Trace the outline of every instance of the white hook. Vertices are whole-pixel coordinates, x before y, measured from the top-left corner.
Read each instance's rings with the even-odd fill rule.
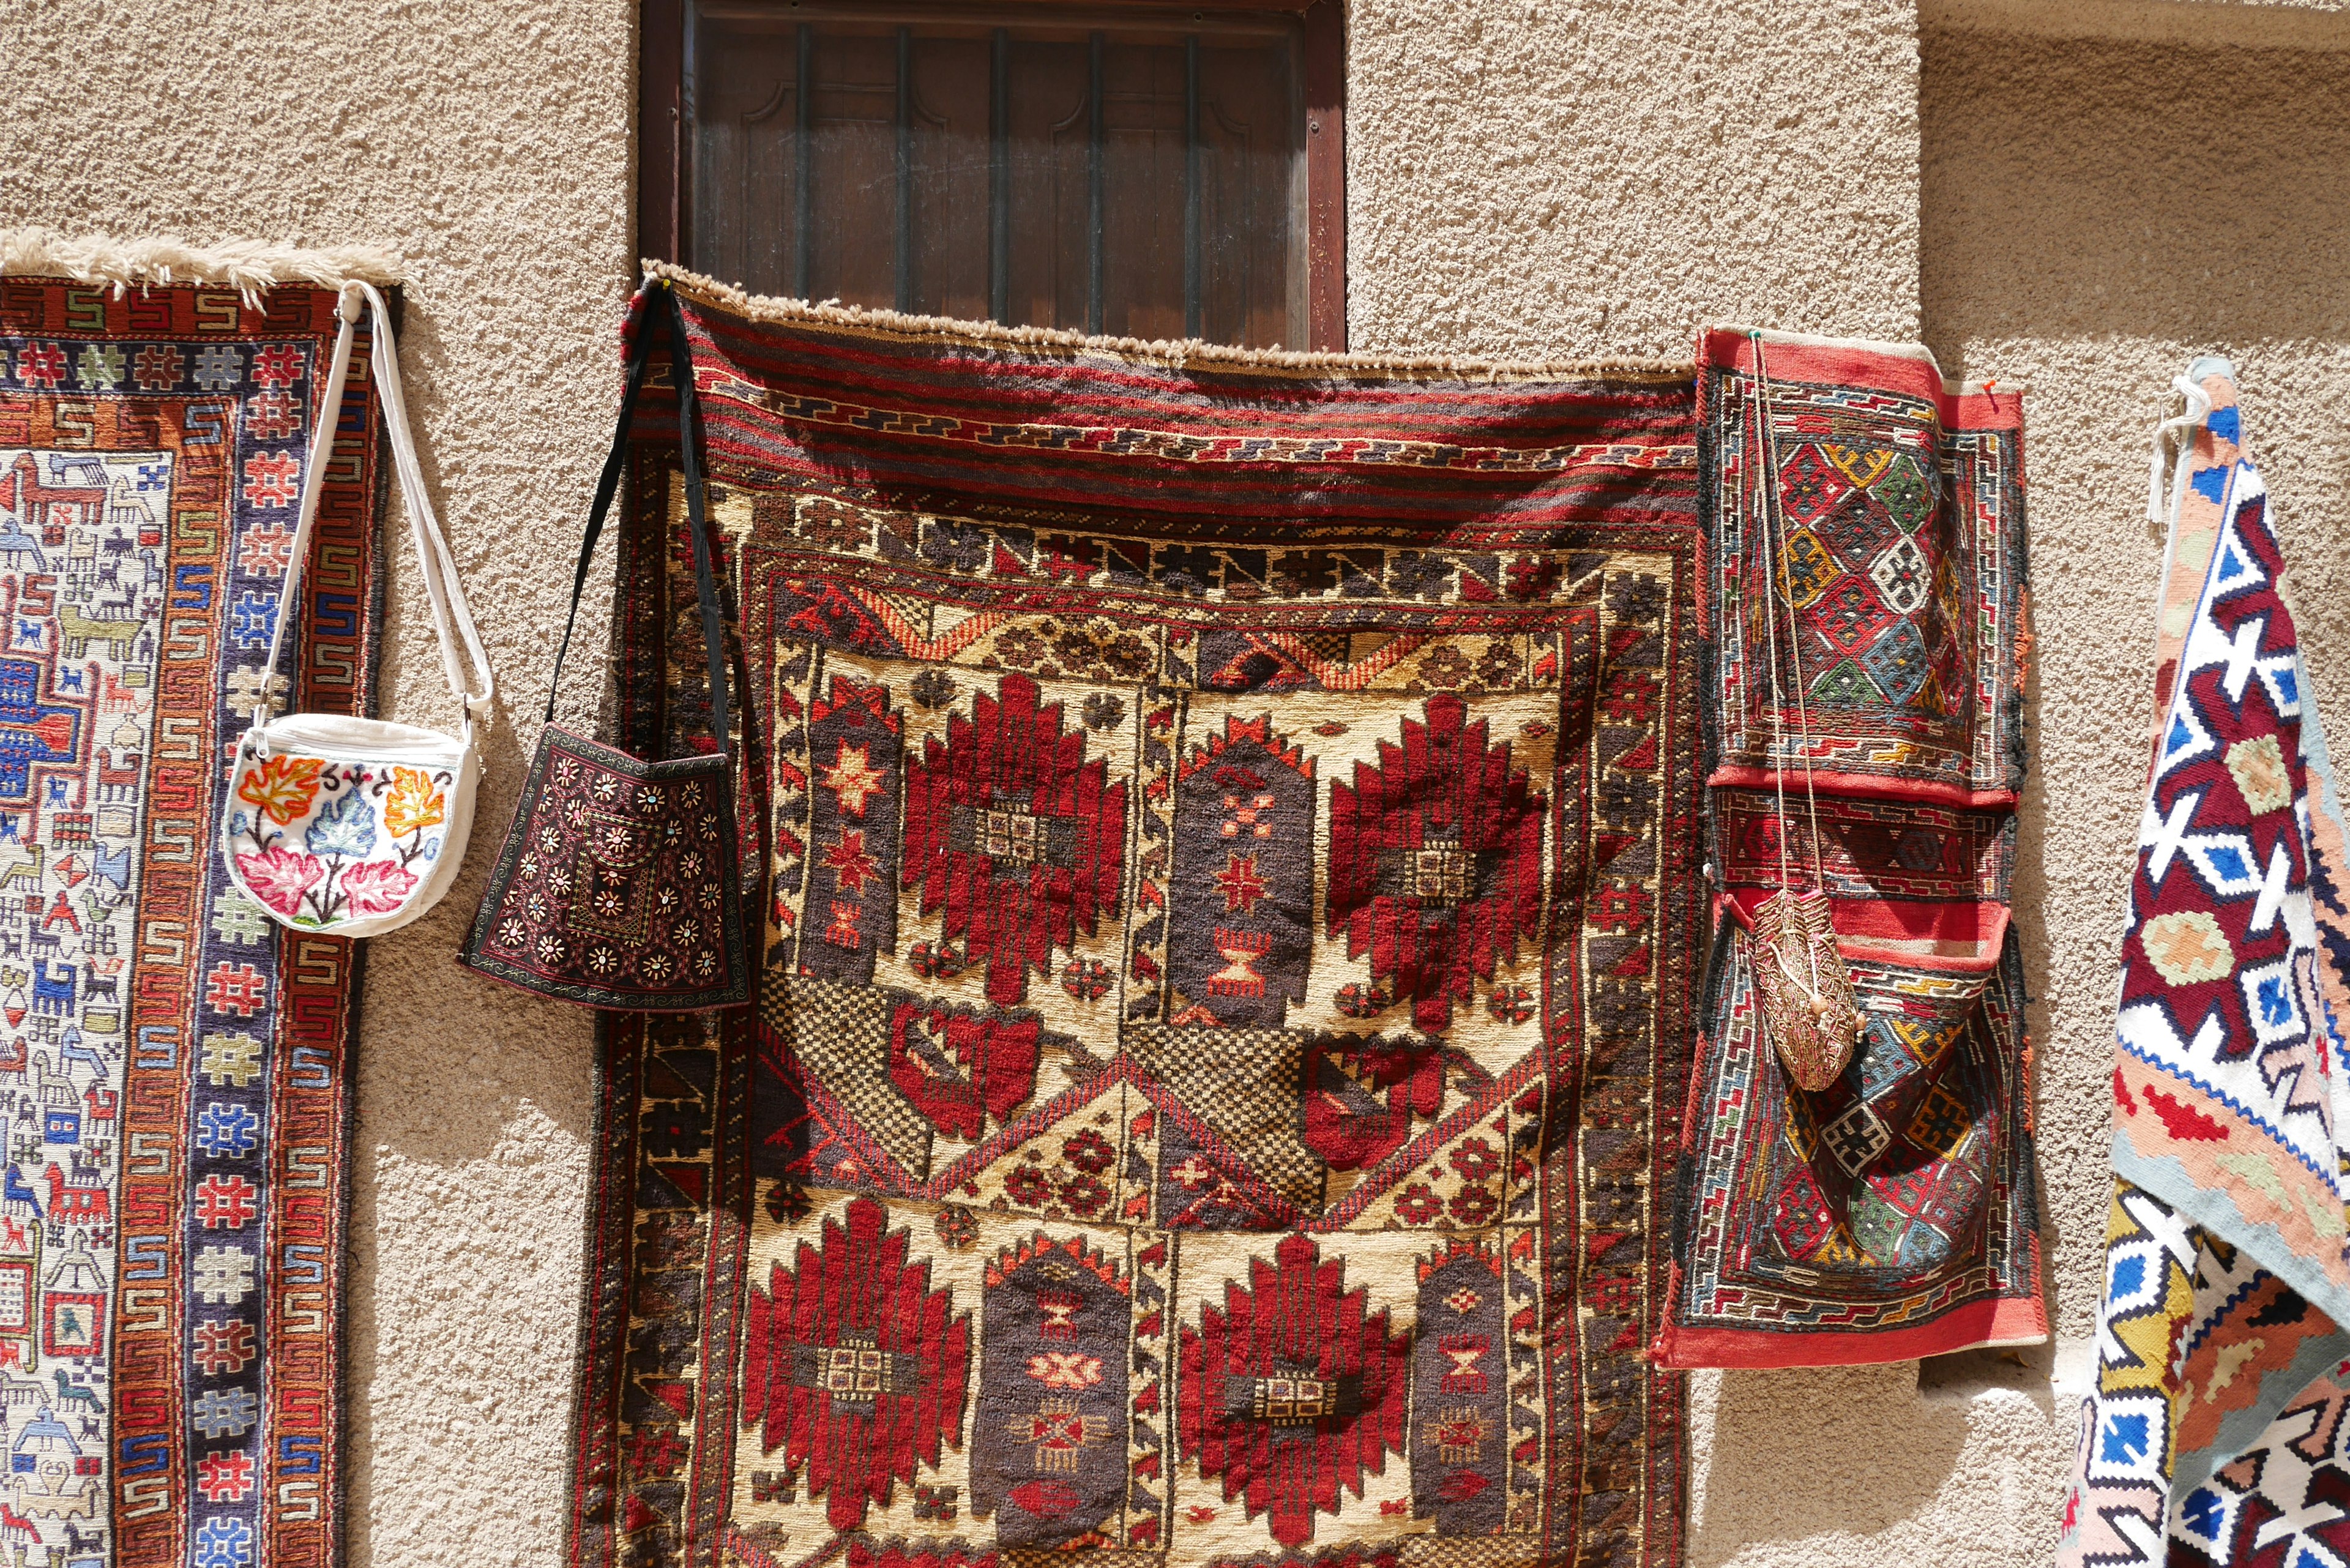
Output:
[[[2153,434],[2149,461],[2149,483],[2147,516],[2149,524],[2163,524],[2168,516],[2166,478],[2166,460],[2168,439],[2174,431],[2186,431],[2200,425],[2210,412],[2211,400],[2199,382],[2182,375],[2173,380],[2173,389],[2185,399],[2185,412],[2158,422]]]

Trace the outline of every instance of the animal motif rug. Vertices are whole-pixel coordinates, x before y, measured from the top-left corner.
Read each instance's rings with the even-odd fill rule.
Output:
[[[340,1285],[356,952],[334,938],[286,940],[227,884],[213,848],[233,725],[255,699],[337,307],[339,275],[390,281],[380,257],[241,250],[224,255],[68,245],[21,233],[0,237],[0,1106],[14,1107],[0,1186],[0,1411],[10,1469],[0,1493],[0,1546],[34,1563],[328,1563],[339,1554]],[[317,590],[304,608],[295,701],[312,711],[364,712],[373,695],[380,485],[371,399],[357,370],[319,512]]]
[[[571,1551],[580,1563],[988,1565],[1086,1557],[1128,1568],[1280,1562],[1343,1565],[1674,1564],[1683,1548],[1683,1385],[1641,1357],[1661,1299],[1663,1189],[1688,1064],[1695,940],[1698,530],[1687,367],[1455,365],[1157,346],[758,301],[675,273],[690,322],[722,535],[775,851],[760,1002],[731,1015],[615,1021],[608,1029]],[[620,573],[620,732],[636,744],[691,744],[707,718],[673,441],[656,427],[639,450]]]
[[[363,254],[132,250],[0,233],[0,1111],[8,1125],[0,1178],[0,1555],[58,1568],[328,1564],[339,1557],[342,1276],[357,950],[333,937],[286,937],[230,887],[214,847],[234,732],[256,699],[337,306],[339,275],[390,281],[386,260]],[[302,609],[294,700],[310,711],[365,713],[372,699],[380,581],[379,452],[359,358],[319,510],[313,592]]]
[[[1666,1366],[1775,1366],[1880,1362],[2044,1338],[2021,961],[2010,916],[2027,628],[2019,400],[1945,382],[1925,350],[1719,330],[1700,340],[1700,443],[1713,592],[1708,834],[1719,909],[1676,1199],[1675,1286],[1655,1354]],[[1864,1021],[1849,1064],[1822,1091],[1804,1091],[1784,1071],[1765,1031],[1754,976],[1754,913],[1785,881],[1825,889]]]
[[[2217,361],[2198,367],[2192,440],[2178,463],[2158,640],[2158,724],[2124,950],[2115,1090],[2114,1182],[2095,1386],[2087,1400],[2059,1560],[2067,1564],[2337,1564],[2349,1540],[2350,1471],[2336,1454],[2343,1386],[2350,1376],[2350,1294],[2345,1246],[2344,1021],[2350,1018],[2350,920],[2341,811],[2312,688],[2303,667],[2265,484],[2247,452],[2231,371]]]

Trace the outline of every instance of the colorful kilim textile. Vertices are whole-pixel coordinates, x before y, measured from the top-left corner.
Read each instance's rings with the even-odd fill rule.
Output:
[[[2222,1463],[2206,1484],[2186,1492],[2171,1513],[2167,1563],[2175,1568],[2336,1568],[2350,1564],[2350,1363],[2310,1382],[2293,1397],[2251,1449]]]
[[[284,935],[229,885],[216,852],[225,756],[256,696],[337,304],[333,289],[283,285],[246,298],[227,286],[109,288],[18,275],[0,284],[0,1104],[13,1125],[0,1169],[0,1401],[9,1475],[0,1489],[0,1544],[17,1563],[131,1565],[327,1564],[338,1557],[341,1288],[355,954],[341,940]],[[374,404],[357,365],[320,509],[296,700],[311,711],[363,712],[371,700],[380,576]]]
[[[2009,919],[2025,621],[2019,411],[2014,399],[1946,389],[1929,355],[1764,334],[1768,406],[1758,396],[1753,340],[1717,331],[1700,343],[1701,509],[1711,542],[1716,738],[1708,814],[1719,920],[1675,1201],[1676,1282],[1655,1355],[1666,1366],[1765,1366],[1886,1361],[2044,1337],[2022,1019],[2023,977]],[[1754,977],[1753,913],[1789,877],[1808,885],[1817,867],[1865,1020],[1851,1064],[1825,1090],[1807,1092],[1788,1077],[1764,1029]],[[1784,519],[1779,597],[1763,534],[1766,477],[1775,480]]]
[[[1745,462],[1758,422],[1753,347],[1744,333],[1714,330],[1700,340],[1701,439],[1711,455],[1705,497],[1710,535],[1715,678],[1710,691],[1715,784],[1769,784],[1782,768],[1797,778],[1806,754],[1820,790],[2012,808],[2022,777],[2022,674],[2025,627],[2020,399],[1946,389],[1927,351],[1762,334],[1773,425],[1769,442],[1785,531],[1779,563],[1798,616],[1792,658],[1783,608],[1775,687],[1762,618],[1771,559],[1762,547],[1758,472]]]
[[[2115,1183],[2096,1384],[2085,1406],[2075,1486],[2066,1506],[2062,1561],[2074,1564],[2157,1563],[2169,1531],[2172,1562],[2334,1563],[2339,1543],[2319,1527],[2343,1515],[2350,1477],[2333,1457],[2339,1390],[2320,1379],[2350,1375],[2350,1256],[2345,1253],[2343,1020],[2350,1017],[2350,931],[2341,811],[2297,640],[2263,482],[2241,446],[2241,410],[2227,374],[2201,379],[2207,409],[2178,466],[2158,643],[2158,722],[2124,949],[2115,1090]]]
[[[684,279],[714,487],[778,853],[761,1003],[747,1012],[609,1026],[573,1550],[577,1563],[990,1564],[1072,1548],[1121,1565],[1677,1563],[1682,1548],[1682,1383],[1641,1359],[1661,1295],[1663,1189],[1688,1063],[1695,933],[1698,570],[1691,390],[1686,369],[1510,369],[1200,353],[754,302]],[[622,566],[621,707],[633,742],[697,734],[703,690],[673,454],[642,448]]]

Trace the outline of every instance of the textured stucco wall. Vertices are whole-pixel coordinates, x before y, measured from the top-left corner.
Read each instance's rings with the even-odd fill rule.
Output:
[[[2225,351],[2236,358],[2250,442],[2270,483],[2293,578],[2303,644],[2333,734],[2350,723],[2350,218],[2334,195],[2350,177],[2350,16],[2332,15],[2327,50],[2302,50],[2303,32],[2262,25],[2311,19],[2272,7],[2236,13],[2235,47],[2201,33],[2124,40],[1930,31],[1924,39],[1923,335],[1948,365],[2030,383],[2027,448],[2039,651],[2035,780],[2025,799],[2017,903],[2040,909],[2026,928],[2040,1055],[2040,1127],[2062,1383],[2085,1373],[2105,1220],[2114,974],[2143,784],[2158,539],[2144,523],[2147,442],[2170,380],[2195,352]],[[2070,1397],[2057,1399],[2055,1438],[2002,1461],[2032,1471],[2014,1482],[2038,1511],[2057,1506],[2073,1433]],[[1965,1540],[1970,1499],[1947,1486],[1917,1521]]]
[[[1856,336],[1914,337],[1918,329],[1918,161],[1916,15],[1907,0],[1357,0],[1350,8],[1348,129],[1350,341],[1357,348],[1564,356],[1597,352],[1687,354],[1700,315]]]
[[[2238,360],[2250,439],[2279,506],[2306,652],[2334,732],[2350,720],[2350,219],[2328,195],[2350,177],[2350,57],[2240,9],[2209,33],[2173,15],[2118,38],[2084,32],[2079,17],[2043,16],[2037,36],[1930,26],[1920,43],[1921,332],[1949,371],[2028,384],[2026,451],[2037,642],[2033,774],[2024,800],[2016,902],[2034,1000],[2029,1024],[2039,1052],[2038,1128],[2057,1345],[2012,1359],[1970,1355],[1925,1368],[1724,1375],[1699,1396],[1714,1408],[1693,1561],[1822,1568],[2045,1563],[2071,1457],[2075,1404],[2101,1281],[2115,962],[2143,785],[2158,535],[2144,523],[2147,440],[2170,382],[2195,352],[2227,350]],[[2221,36],[2293,47],[2221,47]]]
[[[2147,45],[2328,51],[2350,48],[2350,0],[1919,0],[1920,20],[1929,31],[1964,28],[2049,38],[2129,41],[2140,54]]]
[[[1684,352],[1700,318],[1927,339],[1954,369],[2031,382],[2028,444],[2042,659],[2019,904],[2030,947],[2057,1321],[2076,1347],[2092,1312],[2103,1198],[2104,1064],[2114,940],[2131,836],[2156,547],[2141,521],[2144,431],[2189,351],[2224,346],[2240,357],[2253,441],[2278,493],[2321,681],[2350,653],[2350,450],[2340,413],[2350,388],[2350,51],[2341,2],[2162,5],[2144,0],[1922,0],[1926,32],[1910,0],[1356,0],[1350,59],[1351,328],[1358,346],[1510,353]],[[426,453],[507,692],[482,809],[487,836],[504,822],[533,727],[567,556],[615,392],[608,329],[629,279],[633,8],[624,0],[398,0],[360,7],[255,0],[0,0],[11,111],[0,119],[0,223],[398,245],[414,266],[403,357]],[[556,1561],[589,1120],[590,1037],[583,1018],[460,978],[447,960],[480,888],[481,855],[438,915],[371,947],[360,1072],[352,1316],[351,1546],[355,1568]],[[2050,1378],[2077,1350],[2008,1360],[1697,1378],[1692,1562],[1774,1566],[2045,1563],[2073,1417]],[[387,711],[426,722],[444,715],[413,573],[400,572]],[[2337,732],[2350,732],[2349,673],[2327,693]]]

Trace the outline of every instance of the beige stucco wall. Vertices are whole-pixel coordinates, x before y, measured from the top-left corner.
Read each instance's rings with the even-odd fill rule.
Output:
[[[1953,369],[2032,383],[2027,444],[2042,661],[2020,896],[2041,1046],[2041,1126],[2060,1346],[2014,1360],[1697,1378],[1691,1561],[1812,1567],[2044,1563],[2072,1437],[2068,1376],[2093,1311],[2104,1188],[2105,1065],[2113,947],[2134,822],[2155,546],[2142,522],[2144,432],[2188,352],[2231,348],[2301,583],[2305,634],[2337,737],[2350,732],[2350,16],[2337,0],[2244,5],[2226,0],[1357,0],[1351,23],[1351,327],[1357,346],[1498,352],[1683,351],[1700,318],[1927,339]],[[532,732],[563,572],[614,393],[609,328],[629,276],[633,8],[623,0],[466,0],[330,6],[320,0],[0,0],[11,100],[0,121],[0,223],[397,245],[414,264],[403,357],[427,460],[506,686],[483,815],[503,824]],[[371,947],[359,1089],[352,1319],[351,1540],[354,1568],[556,1561],[588,1132],[591,1040],[583,1017],[460,979],[447,960],[480,888],[480,856],[439,914]],[[412,574],[400,576],[390,711],[428,722],[442,716]]]

